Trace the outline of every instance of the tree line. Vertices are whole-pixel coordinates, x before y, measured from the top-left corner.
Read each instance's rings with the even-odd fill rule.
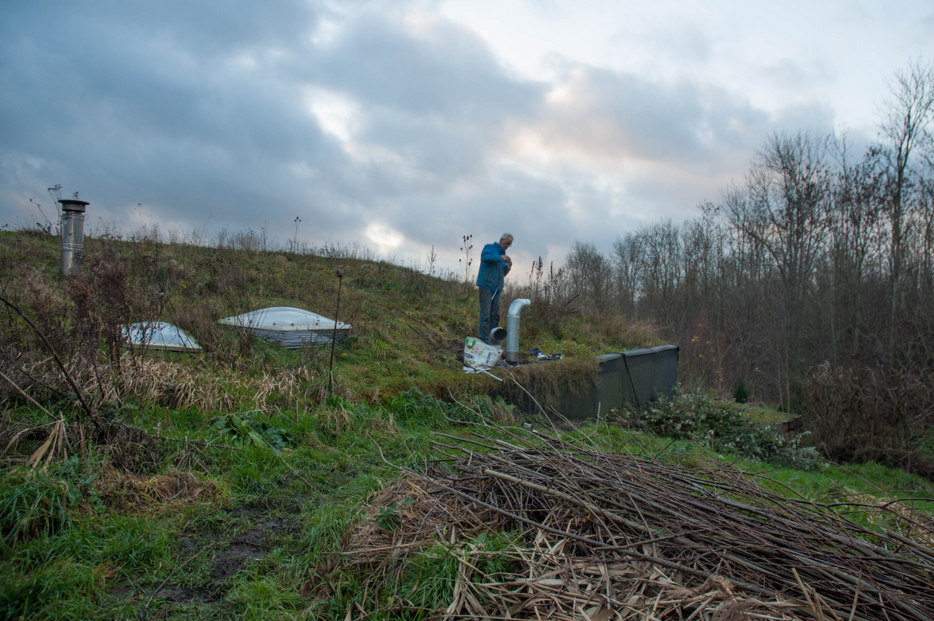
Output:
[[[698,218],[679,224],[663,220],[618,237],[609,256],[600,253],[593,244],[577,242],[563,267],[544,276],[541,261],[532,267],[531,294],[596,314],[621,313],[634,321],[653,321],[682,351],[680,371],[684,383],[730,393],[741,384],[759,400],[780,404],[790,411],[804,411],[823,400],[820,393],[846,394],[838,373],[848,371],[852,390],[865,390],[866,381],[898,402],[901,392],[914,398],[885,406],[899,411],[873,414],[900,420],[916,431],[930,426],[934,401],[930,396],[934,350],[934,66],[914,62],[894,78],[876,142],[856,154],[847,134],[778,133],[771,136],[755,157],[743,181],[725,189],[719,199],[701,204]],[[926,398],[915,404],[919,385]]]

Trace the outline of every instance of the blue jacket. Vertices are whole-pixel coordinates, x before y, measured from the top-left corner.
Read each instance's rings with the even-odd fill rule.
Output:
[[[502,258],[507,252],[500,246],[498,241],[484,246],[480,258],[481,260],[476,285],[480,287],[484,287],[494,292],[502,289],[504,277],[509,271],[510,267]]]

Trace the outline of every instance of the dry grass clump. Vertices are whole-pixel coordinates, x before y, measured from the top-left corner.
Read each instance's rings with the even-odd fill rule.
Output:
[[[191,472],[175,470],[161,475],[145,476],[108,468],[97,481],[98,493],[107,505],[119,511],[145,513],[166,512],[199,503],[212,503],[223,495],[221,488],[215,480],[199,480]]]
[[[96,364],[81,358],[74,358],[66,363],[66,371],[98,405],[118,405],[126,400],[134,400],[140,404],[179,409],[192,409],[204,412],[244,409],[261,409],[276,405],[294,406],[309,401],[318,401],[320,379],[314,370],[306,366],[294,366],[269,369],[255,376],[240,374],[226,374],[215,368],[138,355],[125,357],[119,369],[99,360]],[[42,399],[50,394],[66,394],[69,390],[64,373],[47,358],[21,357],[18,366],[19,386]]]
[[[140,474],[153,472],[159,466],[161,459],[159,448],[159,438],[150,434],[143,429],[120,422],[99,423],[93,435],[93,440],[104,452],[108,454],[113,464],[127,472]]]
[[[265,371],[257,377],[242,375],[223,375],[216,370],[177,364],[170,361],[139,357],[124,366],[123,372],[102,396],[105,401],[115,402],[120,398],[132,397],[140,402],[178,409],[193,409],[206,412],[242,409],[261,409],[284,402],[289,405],[316,399],[317,390],[313,385],[317,378],[314,371],[304,366],[285,367]]]

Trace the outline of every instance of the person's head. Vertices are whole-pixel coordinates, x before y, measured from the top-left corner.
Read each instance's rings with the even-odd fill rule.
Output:
[[[512,245],[513,239],[513,235],[507,232],[502,234],[499,240],[499,243],[502,248],[506,249]]]

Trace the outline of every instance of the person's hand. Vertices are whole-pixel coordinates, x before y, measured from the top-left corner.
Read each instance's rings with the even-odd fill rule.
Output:
[[[508,255],[504,255],[503,258],[507,265],[512,266],[512,260]]]

